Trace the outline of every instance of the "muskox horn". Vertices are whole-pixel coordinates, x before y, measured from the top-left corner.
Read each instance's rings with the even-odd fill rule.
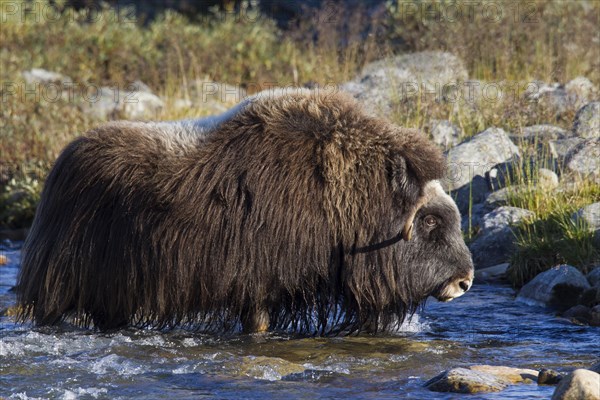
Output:
[[[427,203],[431,196],[426,193],[419,198],[416,203],[411,209],[408,216],[404,226],[402,230],[402,237],[405,241],[409,241],[412,237],[412,233],[413,229],[414,219],[417,213],[422,206]]]

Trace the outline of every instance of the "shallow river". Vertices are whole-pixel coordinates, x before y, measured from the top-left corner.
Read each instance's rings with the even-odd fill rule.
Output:
[[[505,399],[550,398],[554,387],[532,384],[515,385],[499,393],[473,396],[430,392],[422,386],[429,378],[450,367],[487,364],[534,368],[548,367],[561,370],[593,364],[600,355],[598,340],[600,329],[572,325],[540,309],[515,303],[513,289],[500,286],[476,285],[468,294],[449,303],[429,301],[419,317],[404,332],[380,337],[365,336],[340,338],[301,338],[277,335],[259,337],[245,336],[215,337],[183,331],[161,332],[132,330],[108,334],[66,328],[34,329],[28,325],[17,325],[8,317],[0,318],[0,397],[21,399],[36,398],[92,399],[137,398],[309,399],[320,398],[417,399]],[[0,267],[0,310],[15,304],[15,295],[8,290],[14,285],[18,268],[19,251],[4,251],[11,263]]]

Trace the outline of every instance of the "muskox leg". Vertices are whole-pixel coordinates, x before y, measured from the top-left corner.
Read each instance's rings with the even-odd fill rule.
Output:
[[[252,333],[260,333],[268,331],[270,321],[268,311],[262,308],[253,308],[246,311],[243,315],[241,320],[243,333],[249,334]]]

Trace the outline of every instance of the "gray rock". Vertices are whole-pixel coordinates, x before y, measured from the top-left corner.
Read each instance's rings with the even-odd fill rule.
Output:
[[[148,86],[140,80],[136,80],[131,84],[126,87],[127,91],[140,92],[153,93],[149,86]]]
[[[596,90],[593,84],[590,80],[585,77],[579,76],[565,84],[565,90],[568,94],[577,98],[580,103],[588,101],[594,96]]]
[[[535,214],[531,211],[519,208],[505,206],[497,209],[485,215],[480,222],[481,229],[469,247],[472,253],[474,263],[477,269],[484,268],[510,261],[510,257],[515,250],[515,236],[512,227],[524,219],[533,217]]]
[[[566,170],[575,175],[581,178],[591,179],[593,181],[600,183],[600,137],[598,138],[588,139],[571,149],[566,156],[565,161]]]
[[[483,176],[476,175],[471,182],[450,193],[454,199],[462,215],[468,215],[469,208],[475,208],[475,206],[484,202],[490,193],[488,182]]]
[[[591,310],[590,308],[580,304],[572,307],[562,314],[563,317],[584,324],[589,324],[591,320],[592,315],[591,314]]]
[[[506,281],[506,273],[510,264],[508,263],[503,263],[497,265],[476,270],[475,273],[475,279],[474,277],[476,283],[498,283]]]
[[[545,189],[552,189],[558,187],[559,183],[559,178],[557,174],[553,171],[545,168],[539,168],[537,176],[537,185]]]
[[[448,149],[455,146],[460,142],[460,138],[464,135],[461,129],[453,124],[449,121],[445,120],[431,120],[429,126],[428,130],[431,137],[434,142],[444,149]]]
[[[126,119],[133,120],[156,119],[158,114],[160,113],[164,106],[164,104],[160,98],[154,94],[143,91],[137,92],[128,92],[125,99],[118,103],[117,109],[121,116]]]
[[[577,369],[561,380],[556,389],[552,397],[552,400],[600,400],[600,374],[584,369]]]
[[[575,135],[584,138],[596,138],[600,137],[600,102],[596,101],[597,102],[592,102],[582,107],[576,114],[573,125],[573,131]]]
[[[576,110],[589,101],[594,91],[593,84],[585,78],[579,77],[569,82],[564,86],[557,83],[548,84],[541,82],[533,82],[526,88],[528,89],[525,93],[526,98],[537,103],[559,115]]]
[[[471,229],[477,229],[484,215],[490,212],[491,210],[486,208],[482,203],[472,205],[470,213],[469,214],[468,210],[462,215],[461,224],[461,228],[463,232],[467,232]]]
[[[27,71],[22,72],[22,76],[27,84],[40,84],[42,85],[47,84],[61,84],[65,82],[72,82],[72,79],[67,76],[54,72],[39,68],[34,68]]]
[[[443,100],[445,92],[456,87],[459,82],[467,79],[468,75],[465,65],[460,59],[450,53],[435,51],[426,51],[406,54],[373,62],[367,65],[356,79],[341,86],[341,89],[349,92],[362,102],[367,110],[380,115],[388,115],[394,103],[417,96],[435,96],[436,99]]]
[[[580,296],[578,300],[580,304],[584,305],[591,308],[595,307],[596,305],[600,305],[600,284],[597,284],[588,289],[583,291]]]
[[[531,159],[533,160],[522,160],[512,161],[500,164],[489,170],[486,174],[489,186],[493,190],[497,190],[509,186],[517,188],[520,190],[527,188],[527,184],[541,186],[547,189],[551,189],[557,187],[559,183],[559,179],[557,174],[551,170],[546,168],[539,168],[538,163],[539,160]],[[525,186],[521,186],[523,183]]]
[[[119,119],[139,120],[148,119],[156,119],[158,114],[164,106],[162,100],[155,95],[144,91],[122,91],[117,88],[106,87],[102,87],[95,94],[83,99],[82,107],[83,111],[95,118],[100,120]]]
[[[571,137],[569,138],[554,140],[549,141],[548,146],[551,156],[558,161],[561,166],[563,164],[567,154],[574,148],[578,145],[584,142],[584,139],[577,137]]]
[[[586,277],[591,285],[592,286],[600,286],[600,266],[597,266],[589,272],[586,276]]]
[[[589,324],[592,326],[600,326],[600,304],[595,306],[591,309],[591,312]],[[596,371],[596,372],[600,372],[600,371]]]
[[[489,365],[476,365],[468,367],[469,369],[490,374],[510,383],[531,383],[537,380],[539,372],[535,370],[503,366]]]
[[[493,192],[487,197],[484,203],[485,208],[489,210],[493,210],[499,207],[508,205],[511,194],[518,193],[522,190],[526,190],[526,187],[518,186],[512,186],[510,187],[506,187]]]
[[[510,139],[516,143],[525,143],[529,144],[540,143],[545,143],[554,140],[563,139],[567,137],[568,135],[567,131],[559,127],[545,124],[547,125],[534,125],[523,128],[521,134],[511,134]]]
[[[526,304],[540,306],[550,306],[556,301],[555,297],[554,288],[558,285],[565,284],[575,288],[579,288],[583,290],[588,289],[590,286],[584,275],[577,269],[568,265],[561,265],[550,269],[539,274],[527,284],[522,287],[516,299],[518,301]]]
[[[437,392],[471,393],[494,392],[500,391],[507,387],[508,382],[493,375],[488,373],[476,371],[464,368],[456,368],[446,371],[428,381],[425,385],[429,390]]]
[[[487,129],[468,140],[451,149],[447,153],[447,161],[449,169],[448,177],[444,182],[448,190],[456,190],[467,185],[477,176],[484,178],[487,172],[497,165],[519,157],[519,150],[509,138],[507,133],[503,130],[499,128],[492,127]]]
[[[581,208],[571,216],[572,220],[577,224],[585,225],[590,231],[594,231],[600,230],[600,201]]]
[[[543,369],[539,371],[539,373],[537,383],[539,384],[554,385],[558,384],[563,377],[563,375],[556,371],[551,369]]]

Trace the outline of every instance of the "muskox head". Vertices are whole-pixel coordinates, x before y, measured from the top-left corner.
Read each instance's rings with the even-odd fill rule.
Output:
[[[441,301],[449,301],[464,294],[472,286],[474,270],[471,255],[463,239],[460,224],[461,219],[457,206],[450,196],[445,193],[438,181],[431,181],[426,185],[424,195],[420,200],[415,209],[414,214],[409,217],[403,231],[405,240],[399,244],[406,269],[405,273],[409,275],[415,289],[424,294],[429,294]]]

